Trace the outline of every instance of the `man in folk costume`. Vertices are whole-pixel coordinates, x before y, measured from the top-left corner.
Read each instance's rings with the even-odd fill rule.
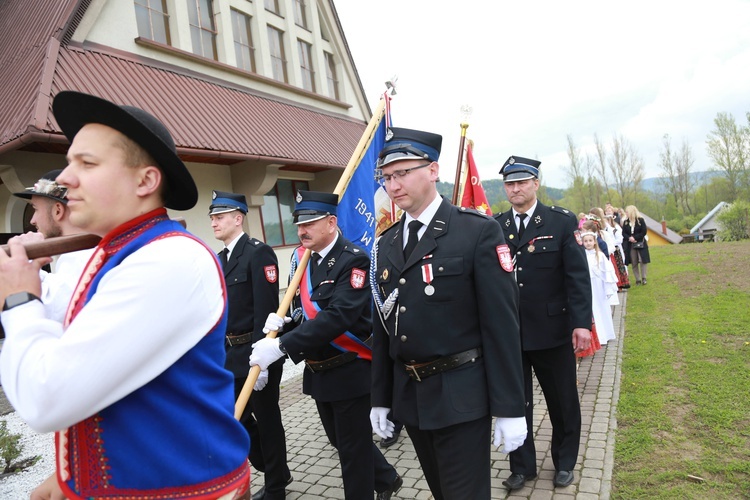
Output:
[[[56,473],[33,493],[44,498],[150,499],[154,498],[249,499],[248,437],[233,416],[233,375],[223,368],[226,319],[225,292],[219,263],[211,249],[167,217],[166,209],[189,210],[197,201],[197,186],[179,158],[169,131],[155,117],[138,108],[116,105],[101,98],[66,90],[54,97],[54,117],[69,140],[68,165],[56,180],[66,188],[72,224],[102,237],[74,292],[63,326],[46,318],[39,296],[39,268],[51,259],[28,260],[21,244],[10,244],[10,255],[0,251],[0,297],[5,301],[2,319],[7,335],[0,359],[0,373],[6,395],[22,418],[37,432],[55,431]]]
[[[379,155],[377,177],[395,204],[405,211],[405,216],[379,238],[373,251],[372,287],[377,317],[374,321],[372,419],[374,433],[385,439],[394,431],[388,412],[405,425],[435,500],[490,499],[490,445],[493,415],[495,420],[495,447],[504,441],[504,453],[517,448],[526,437],[518,312],[518,291],[512,276],[512,258],[499,227],[491,218],[472,209],[456,208],[438,194],[436,187],[439,175],[438,158],[443,137],[431,133],[394,127]]]
[[[576,353],[586,351],[590,346],[592,310],[591,287],[587,261],[577,228],[577,216],[560,207],[543,205],[536,196],[539,185],[539,161],[511,155],[500,172],[503,176],[505,191],[513,209],[494,216],[500,225],[514,257],[516,277],[520,293],[520,316],[527,422],[530,428],[533,421],[533,376],[537,378],[544,394],[553,428],[551,451],[555,472],[553,483],[556,487],[568,487],[574,480],[573,470],[577,460],[581,429],[580,403],[576,383]],[[508,490],[520,489],[538,474],[533,434],[529,433],[523,445],[510,454],[511,475],[503,483]]]
[[[347,500],[372,499],[375,490],[378,499],[388,499],[404,482],[373,442],[369,419],[371,371],[371,299],[368,273],[370,262],[366,252],[342,236],[337,226],[337,212],[338,196],[330,193],[299,191],[293,216],[301,243],[292,256],[292,274],[308,248],[312,253],[295,298],[291,317],[283,318],[273,313],[268,316],[265,331],[285,331],[280,338],[266,338],[256,343],[249,363],[265,370],[271,363],[287,354],[296,363],[303,361],[307,364],[303,380],[303,392],[312,396],[315,401],[326,435],[339,454],[344,486],[344,495]]]
[[[37,232],[30,232],[12,238],[26,244],[43,241],[44,239],[81,233],[81,230],[70,223],[70,211],[67,207],[66,188],[57,184],[56,179],[63,170],[57,169],[44,174],[35,185],[22,192],[14,193],[14,196],[27,200],[34,209],[34,213],[30,221],[36,228]],[[72,294],[82,271],[94,250],[86,249],[57,256],[52,273],[42,270],[40,274],[42,285],[40,297],[45,306],[48,318],[62,322]]]
[[[243,226],[248,206],[244,195],[213,190],[209,214],[214,236],[225,244],[218,257],[223,267],[228,299],[228,311],[225,367],[234,374],[235,400],[239,395],[249,372],[248,359],[252,351],[251,345],[265,336],[262,331],[267,315],[278,310],[279,298],[278,264],[276,255],[270,246],[244,233]],[[253,500],[276,500],[285,498],[285,487],[293,480],[287,462],[285,433],[279,404],[280,388],[284,362],[283,358],[270,365],[268,370],[260,373],[249,402],[239,420],[251,436],[250,462],[257,470],[264,473],[265,485],[253,495]]]

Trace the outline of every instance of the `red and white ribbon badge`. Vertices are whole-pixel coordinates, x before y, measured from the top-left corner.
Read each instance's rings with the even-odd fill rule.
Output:
[[[497,245],[496,250],[499,262],[503,270],[507,272],[513,272],[513,263],[510,250],[508,244]]]
[[[426,264],[422,266],[422,272],[423,280],[428,286],[433,281],[434,277],[432,268],[432,264],[430,263],[431,264]]]

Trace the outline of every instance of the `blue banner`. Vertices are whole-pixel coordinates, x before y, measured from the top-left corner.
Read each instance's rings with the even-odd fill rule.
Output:
[[[387,120],[384,114],[366,151],[356,168],[348,186],[341,198],[338,209],[338,224],[346,238],[370,252],[373,246],[379,214],[379,210],[375,203],[375,193],[380,187],[374,179],[374,171],[378,155],[385,142]]]

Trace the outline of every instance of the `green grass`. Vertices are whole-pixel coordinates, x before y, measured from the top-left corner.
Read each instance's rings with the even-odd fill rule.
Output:
[[[661,498],[699,499],[750,498],[750,242],[734,243],[709,243],[652,248],[647,285],[632,288],[628,293],[621,387],[617,411],[618,427],[616,439],[612,495],[614,499]]]

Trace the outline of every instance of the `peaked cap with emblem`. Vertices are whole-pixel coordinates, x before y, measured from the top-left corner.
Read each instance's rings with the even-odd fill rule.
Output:
[[[391,127],[387,135],[385,145],[380,151],[377,162],[377,168],[381,168],[389,164],[402,160],[423,159],[431,162],[438,161],[441,149],[442,141],[442,136],[437,134],[410,129]]]
[[[237,210],[247,215],[248,210],[248,206],[244,195],[213,190],[212,195],[212,202],[209,208],[209,215],[225,213]]]
[[[503,182],[509,182],[520,181],[534,178],[539,179],[539,169],[541,162],[537,160],[516,156],[510,156],[506,161],[499,173],[503,175]]]
[[[68,200],[66,198],[67,188],[56,183],[56,178],[62,173],[62,169],[56,169],[44,174],[33,187],[26,188],[24,192],[14,193],[14,196],[29,200],[34,196],[41,196],[66,204]]]
[[[299,190],[297,195],[295,209],[293,215],[293,224],[300,224],[312,222],[323,218],[330,215],[337,216],[338,195],[331,193],[308,191]]]

